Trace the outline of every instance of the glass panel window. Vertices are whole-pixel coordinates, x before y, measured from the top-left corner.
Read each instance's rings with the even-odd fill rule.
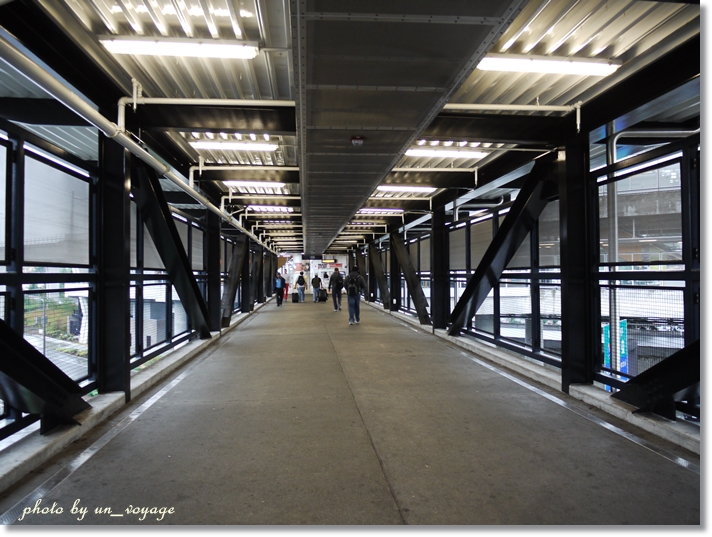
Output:
[[[465,238],[465,228],[461,227],[450,232],[449,237],[450,263],[450,270],[466,270],[466,262],[465,255],[466,251]]]
[[[494,296],[495,292],[493,287],[485,300],[474,316],[472,324],[475,329],[492,334],[494,333]],[[466,285],[466,282],[463,282],[463,292]]]
[[[166,284],[158,284],[156,285],[145,285],[143,291],[143,327],[144,349],[148,349],[167,340],[167,327],[166,323],[167,317]]]
[[[531,234],[528,234],[507,266],[506,269],[517,268],[529,268],[531,264],[531,257],[530,253],[531,249],[530,242],[531,244]],[[500,228],[506,216],[500,218]]]
[[[504,283],[500,285],[500,333],[502,337],[509,339],[528,346],[532,346],[531,290],[529,284],[518,284]]]
[[[174,223],[176,227],[181,240],[182,245],[186,253],[188,252],[188,224],[178,219],[174,218]]]
[[[649,263],[673,265],[671,270],[680,270],[674,264],[682,262],[682,232],[680,174],[680,164],[675,164],[600,186],[599,197],[600,263],[630,263],[632,271]],[[613,222],[609,216],[615,211]]]
[[[470,226],[470,238],[471,248],[470,246],[471,266],[472,270],[476,270],[487,249],[492,241],[492,220],[488,219]]]
[[[430,271],[430,238],[420,241],[420,271],[426,272]]]
[[[540,292],[541,345],[543,350],[559,355],[561,354],[561,286],[541,285]]]
[[[75,380],[88,376],[88,342],[90,338],[89,293],[87,289],[71,289],[48,292],[26,292],[24,300],[24,338],[70,377]],[[59,287],[63,284],[46,284]]]
[[[175,288],[172,288],[172,302],[173,306],[172,319],[173,335],[176,336],[188,331],[188,318],[184,308],[176,291]]]
[[[560,266],[560,234],[559,211],[559,201],[550,202],[539,217],[539,262],[540,266]]]
[[[153,240],[145,225],[144,226],[144,268],[161,270],[165,268],[164,264],[157,250]]]
[[[203,241],[204,237],[203,230],[194,226],[192,228],[192,269],[196,271],[200,271],[204,270],[203,251]]]
[[[89,187],[88,183],[47,165],[32,158],[27,158],[25,173],[24,256],[26,261],[40,263],[89,264]]]

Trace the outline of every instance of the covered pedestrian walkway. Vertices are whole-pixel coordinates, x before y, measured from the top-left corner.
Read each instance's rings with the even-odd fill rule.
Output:
[[[360,325],[348,326],[346,311],[334,312],[329,303],[288,303],[277,309],[273,298],[159,385],[152,388],[1,496],[0,507],[6,517],[25,518],[16,524],[75,524],[382,525],[659,524],[701,524],[699,457],[561,393],[519,376],[364,303]],[[62,514],[29,512],[41,496],[41,507],[63,507]],[[72,505],[89,511],[71,513]]]

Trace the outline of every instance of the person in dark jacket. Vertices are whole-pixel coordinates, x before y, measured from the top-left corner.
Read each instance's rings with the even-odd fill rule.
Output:
[[[318,275],[317,273],[311,281],[313,292],[314,302],[317,303],[318,301],[319,289],[320,291],[322,282]]]
[[[328,290],[332,292],[332,297],[334,305],[334,311],[341,311],[341,294],[343,287],[343,277],[338,269],[339,268],[335,268],[331,276],[329,277]]]
[[[283,301],[285,289],[286,289],[286,280],[284,279],[279,271],[277,271],[275,281],[275,290],[277,306],[281,306]]]
[[[354,267],[345,280],[344,285],[347,292],[349,319],[349,325],[358,324],[360,323],[360,292],[366,290],[366,284],[358,269]]]

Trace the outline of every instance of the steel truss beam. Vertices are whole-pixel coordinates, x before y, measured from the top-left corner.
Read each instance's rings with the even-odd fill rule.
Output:
[[[156,173],[153,169],[145,167],[140,163],[136,163],[136,167],[132,168],[132,193],[151,237],[168,273],[168,277],[178,293],[192,327],[196,329],[202,339],[210,339],[210,320],[207,306],[192,272],[191,265],[186,254]]]
[[[390,310],[390,295],[379,253],[374,243],[368,244],[369,250],[369,258],[380,292],[380,296],[383,303],[384,309]]]
[[[229,265],[228,274],[225,282],[221,304],[221,327],[225,328],[229,327],[237,292],[238,285],[243,271],[243,266],[247,257],[249,241],[246,235],[234,236],[235,243]]]
[[[399,263],[401,270],[406,282],[409,293],[414,303],[419,320],[421,325],[432,325],[428,309],[428,304],[410,255],[401,237],[395,233],[390,234],[390,243]]]
[[[694,398],[699,404],[699,383],[701,378],[700,367],[700,339],[673,354],[659,363],[630,379],[621,390],[611,396],[614,398],[626,402],[639,408],[636,412],[653,412],[671,420],[675,420],[676,401],[687,401],[686,409],[691,413],[695,411],[689,408],[695,404]],[[679,393],[694,386],[698,387],[697,391],[693,389],[690,393]]]
[[[467,285],[466,289],[455,307],[450,318],[451,326],[447,334],[457,336],[462,328],[477,311],[484,302],[491,289],[497,285],[505,268],[523,242],[536,224],[540,215],[557,189],[556,177],[557,167],[555,163],[541,159],[535,165],[510,210]]]
[[[79,413],[91,407],[81,396],[81,389],[79,385],[15,331],[4,321],[0,319],[0,397],[11,407],[22,412],[41,416],[40,434],[45,434],[61,424],[78,424],[73,418]]]

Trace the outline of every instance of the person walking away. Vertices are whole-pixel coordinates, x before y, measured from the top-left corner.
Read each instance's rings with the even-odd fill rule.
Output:
[[[319,290],[321,289],[321,280],[318,275],[317,273],[312,280],[311,282],[313,290],[314,303],[317,303],[318,301]]]
[[[334,311],[341,311],[341,294],[343,287],[343,277],[337,268],[335,268],[334,271],[329,279],[328,290],[332,292],[332,297],[334,305]]]
[[[360,323],[360,290],[366,290],[365,281],[358,271],[358,268],[353,268],[346,279],[345,284],[347,294],[349,317],[349,325],[358,324]]]
[[[282,305],[285,290],[286,286],[286,280],[282,276],[278,270],[276,274],[275,285],[275,290],[277,305],[278,307]]]
[[[306,281],[304,277],[304,273],[300,272],[299,276],[297,278],[296,282],[297,290],[299,297],[299,302],[303,304],[305,297],[305,293]]]

